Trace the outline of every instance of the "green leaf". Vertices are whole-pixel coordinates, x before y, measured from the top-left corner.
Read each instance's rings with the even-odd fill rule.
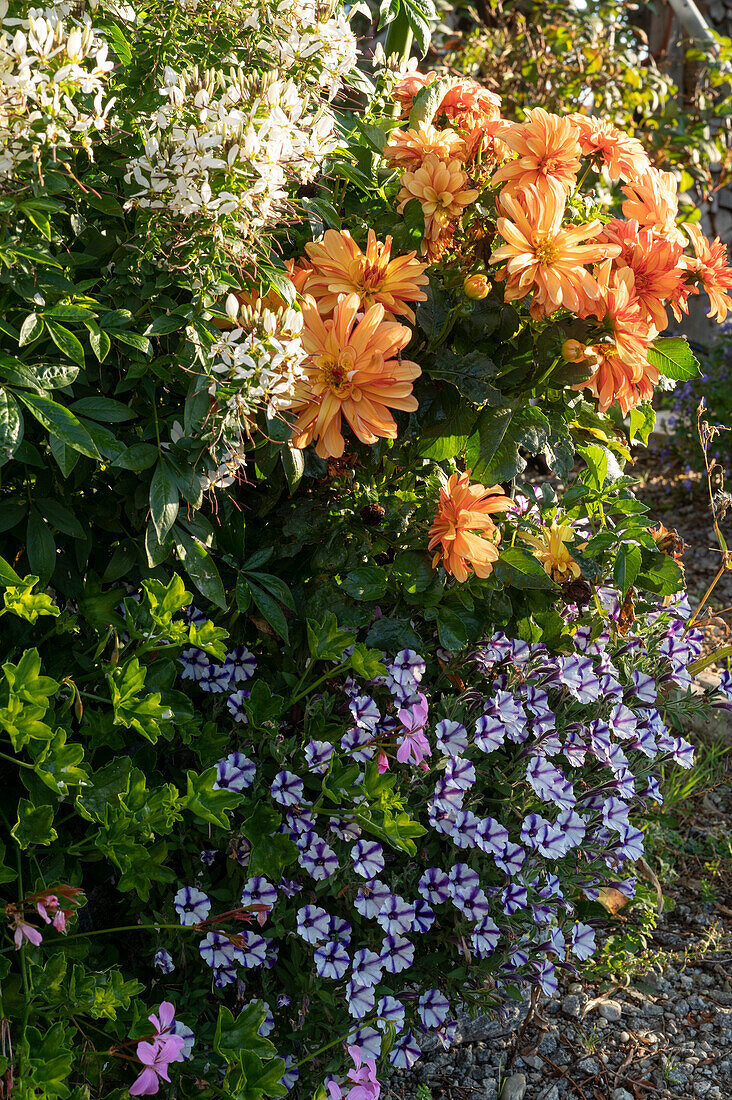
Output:
[[[61,532],[77,539],[82,539],[86,537],[86,532],[77,518],[70,510],[52,498],[38,497],[34,502],[47,522]]]
[[[98,361],[102,363],[110,351],[111,345],[111,340],[108,334],[96,325],[89,324],[88,327],[90,344]]]
[[[53,602],[50,596],[44,592],[36,593],[32,591],[39,580],[38,576],[27,575],[20,585],[9,586],[4,593],[4,605],[9,612],[33,624],[37,621],[39,616],[46,615],[56,617],[60,616],[60,610]]]
[[[437,613],[438,634],[441,646],[445,649],[452,652],[459,651],[466,646],[468,639],[466,628],[458,613],[446,607],[439,607]]]
[[[460,395],[452,388],[446,387],[429,410],[429,420],[421,425],[417,450],[420,456],[440,462],[453,457],[465,448],[476,423],[476,410],[470,405],[460,399]]]
[[[163,456],[157,464],[151,480],[149,491],[149,498],[151,518],[159,543],[163,543],[168,533],[172,528],[178,515],[179,505],[179,493],[177,480],[174,473]]]
[[[660,553],[655,558],[652,567],[637,575],[636,580],[637,586],[663,596],[671,595],[684,588],[684,574],[678,563],[668,555]]]
[[[44,323],[37,313],[33,312],[26,316],[21,326],[19,336],[18,343],[21,347],[30,343],[41,335],[44,330]]]
[[[35,507],[31,507],[27,527],[27,538],[26,551],[31,571],[39,577],[45,585],[52,576],[55,568],[56,556],[56,544],[48,524]]]
[[[92,458],[98,459],[100,455],[89,433],[69,409],[55,402],[47,396],[28,393],[18,393],[18,398],[47,430],[68,446]]]
[[[356,641],[355,634],[350,631],[340,629],[335,615],[329,612],[321,624],[311,620],[307,620],[307,636],[310,653],[314,660],[330,660],[337,661],[341,659],[345,650]]]
[[[161,314],[145,329],[144,334],[145,337],[157,336],[170,334],[179,330],[187,324],[187,319],[182,316],[174,314],[167,315]]]
[[[204,597],[217,606],[225,610],[227,606],[227,602],[222,581],[215,563],[201,542],[177,526],[173,531],[173,535],[178,556],[190,578]]]
[[[114,399],[103,397],[87,397],[72,402],[70,408],[76,415],[85,417],[105,423],[113,423],[127,421],[136,418],[136,413],[125,404]]]
[[[22,415],[15,399],[7,389],[0,389],[0,466],[10,459],[23,438],[23,431],[24,427]]]
[[[253,1001],[242,1010],[236,1018],[228,1008],[220,1005],[214,1040],[214,1049],[219,1052],[229,1052],[237,1055],[244,1050],[266,1057],[276,1054],[276,1048],[272,1042],[259,1034],[259,1030],[266,1018],[266,1007],[262,1001]]]
[[[518,404],[501,409],[485,408],[480,414],[477,425],[477,431],[468,442],[468,461],[473,470],[473,479],[490,483],[509,480],[525,468],[526,462],[519,452],[519,448],[523,448],[531,455],[539,454],[547,444],[551,430],[549,422],[538,407]]]
[[[421,88],[414,97],[409,119],[409,128],[417,128],[419,123],[431,124],[443,99],[449,90],[459,83],[459,79],[452,77],[442,77]],[[431,12],[434,16],[434,7]]]
[[[249,868],[252,874],[275,875],[278,880],[282,875],[284,868],[297,858],[297,847],[284,835],[276,831],[282,823],[279,814],[266,804],[259,804],[240,827],[241,832],[250,842],[252,846],[250,854]]]
[[[281,460],[290,493],[291,495],[299,485],[305,470],[305,453],[303,449],[297,448],[288,441],[285,446],[281,448],[280,452]]]
[[[55,321],[46,318],[45,323],[52,340],[61,351],[81,368],[85,365],[83,346],[76,336],[67,328]]]
[[[658,338],[648,349],[648,362],[657,368],[662,376],[681,381],[696,377],[701,373],[698,361],[692,352],[685,338],[680,337]]]
[[[409,648],[421,651],[422,641],[413,629],[408,621],[382,617],[372,625],[366,637],[366,644],[387,654],[393,656],[404,648]]]
[[[259,585],[265,589],[273,596],[292,610],[294,610],[294,600],[291,592],[286,583],[280,578],[273,574],[251,570],[250,563],[256,556],[252,556],[244,567],[247,577],[252,579]]]
[[[649,401],[630,410],[629,436],[631,443],[637,436],[645,446],[647,445],[649,437],[655,425],[656,417],[655,411]]]
[[[537,558],[527,550],[519,547],[511,547],[501,553],[500,557],[494,568],[494,575],[502,584],[521,589],[550,589],[555,586]]]
[[[496,364],[482,352],[474,351],[464,355],[459,355],[448,349],[443,349],[438,353],[435,364],[429,368],[428,372],[430,376],[447,380],[457,388],[462,397],[477,405],[488,404],[496,406],[502,404],[504,399],[499,390],[487,380],[497,374]]]
[[[640,546],[632,543],[622,543],[617,550],[613,570],[614,581],[625,596],[630,587],[634,582],[640,570],[642,554]]]
[[[360,601],[380,600],[386,592],[388,575],[382,567],[367,565],[355,569],[345,576],[342,582],[342,588],[353,598]]]
[[[435,576],[435,572],[432,568],[429,555],[415,551],[404,551],[395,558],[392,568],[392,576],[397,579],[403,590],[411,595],[423,592],[429,587]]]
[[[48,845],[58,838],[57,831],[53,827],[54,809],[49,805],[35,806],[27,799],[21,798],[18,804],[18,819],[11,832],[21,849],[26,849],[32,845]]]
[[[141,351],[149,357],[152,353],[152,345],[150,340],[145,336],[125,330],[107,328],[108,336]]]
[[[49,437],[49,449],[64,477],[67,479],[75,467],[80,457],[79,452],[70,448],[61,439],[53,435]]]
[[[141,667],[138,657],[134,657],[123,664],[112,669],[107,675],[114,715],[114,724],[135,730],[149,741],[155,742],[161,733],[160,723],[169,721],[172,715],[168,708],[161,704],[161,696],[159,692],[145,693],[146,669]]]
[[[253,582],[250,575],[247,575],[247,581],[250,592],[255,605],[263,617],[277,632],[289,645],[289,629],[287,619],[277,600],[261,587]]]
[[[201,820],[228,830],[230,825],[228,814],[242,801],[242,794],[231,790],[223,789],[214,790],[214,784],[217,780],[217,767],[213,766],[203,771],[187,771],[187,790],[181,805]]]
[[[415,41],[421,52],[423,58],[429,49],[431,38],[430,22],[437,22],[437,17],[432,0],[401,0],[401,8],[413,32]]]
[[[19,575],[5,559],[0,556],[0,585],[5,587],[15,585],[23,585],[23,580]]]

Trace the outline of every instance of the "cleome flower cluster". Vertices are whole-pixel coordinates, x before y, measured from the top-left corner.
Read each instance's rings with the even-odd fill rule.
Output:
[[[93,136],[107,126],[114,99],[105,97],[106,85],[114,63],[108,56],[108,48],[90,23],[76,18],[71,4],[56,4],[31,10],[25,18],[10,10],[8,0],[0,2],[0,181],[15,181],[21,176],[43,180],[43,170],[73,152],[82,150],[93,158]]]
[[[597,898],[605,885],[634,896],[633,862],[643,856],[643,834],[633,818],[650,800],[662,802],[658,768],[668,761],[690,768],[694,748],[667,725],[692,682],[686,666],[700,654],[702,635],[690,625],[686,597],[649,603],[630,631],[618,632],[621,604],[614,588],[597,589],[603,614],[583,615],[574,607],[573,648],[562,653],[497,632],[470,656],[463,673],[471,688],[445,694],[437,657],[406,649],[384,660],[384,673],[369,682],[342,675],[320,689],[335,720],[315,736],[282,725],[267,738],[240,725],[237,748],[218,764],[216,786],[245,795],[243,807],[270,806],[274,835],[289,840],[292,854],[282,876],[250,872],[240,895],[217,918],[212,897],[220,907],[223,852],[214,848],[201,852],[201,873],[170,896],[171,911],[198,940],[198,954],[218,987],[234,986],[266,1008],[261,1032],[279,1042],[303,1029],[308,985],[293,978],[304,966],[345,1012],[342,1038],[355,1064],[344,1079],[328,1077],[323,1084],[334,1099],[361,1081],[379,1095],[374,1062],[386,1053],[392,1066],[411,1066],[431,1035],[449,1047],[456,1030],[456,1007],[467,994],[478,1003],[497,1005],[514,991],[534,988],[551,997],[557,990],[557,966],[572,970],[595,951],[596,918],[578,916],[578,907]],[[194,649],[183,655],[183,674],[208,691],[228,691],[260,672],[252,654],[236,650],[221,667]],[[375,800],[386,806],[415,845],[386,844],[370,809]],[[173,937],[159,948],[155,961],[163,976],[175,972],[181,950]],[[296,1062],[308,1054],[307,1045],[292,1050],[284,1084],[290,1088],[299,1077]],[[244,839],[235,853],[246,876],[252,845]],[[229,711],[247,710],[247,697],[229,696]],[[231,922],[244,920],[258,926],[241,932]]]
[[[235,27],[234,59],[239,48],[241,62],[200,72],[195,67],[178,71],[166,66],[164,83],[158,88],[161,105],[147,120],[141,120],[144,152],[127,162],[126,179],[133,187],[129,206],[162,211],[175,218],[207,218],[215,224],[227,217],[227,247],[241,249],[252,231],[287,211],[293,183],[308,184],[317,174],[324,159],[336,147],[335,116],[328,103],[341,89],[344,77],[354,69],[357,55],[356,39],[342,11],[335,16],[308,2],[283,0],[278,5],[235,3],[228,15]]]

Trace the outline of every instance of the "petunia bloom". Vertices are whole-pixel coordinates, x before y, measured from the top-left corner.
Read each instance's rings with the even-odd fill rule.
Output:
[[[372,444],[379,438],[396,438],[397,428],[389,408],[410,412],[417,408],[417,401],[412,395],[412,382],[422,371],[416,363],[396,358],[411,339],[411,331],[405,326],[384,320],[384,305],[372,305],[356,324],[360,301],[358,294],[350,294],[339,300],[331,320],[322,321],[313,299],[305,299],[302,305],[304,320],[302,340],[309,357],[305,366],[306,379],[296,387],[293,405],[297,417],[293,431],[293,443],[300,449],[317,439],[316,452],[322,458],[342,456],[346,446],[340,427],[343,416],[361,443]]]
[[[499,555],[497,545],[500,540],[500,534],[491,517],[492,513],[509,511],[513,503],[498,485],[487,488],[479,483],[469,483],[470,470],[462,474],[452,473],[446,486],[441,489],[438,510],[429,533],[428,550],[439,548],[433,558],[433,568],[441,561],[446,571],[463,583],[473,571],[481,579],[489,576]]]

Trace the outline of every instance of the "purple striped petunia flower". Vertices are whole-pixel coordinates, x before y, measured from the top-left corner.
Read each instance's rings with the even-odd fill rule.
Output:
[[[217,763],[217,778],[213,786],[213,790],[227,789],[239,792],[251,786],[256,774],[256,764],[241,752],[235,752]]]
[[[276,904],[278,897],[277,890],[264,876],[253,876],[245,883],[241,897],[242,905],[246,907],[256,904],[265,906],[270,909]]]
[[[397,1033],[402,1030],[405,1018],[405,1009],[402,1003],[390,995],[385,995],[379,1002],[377,1008],[379,1019],[376,1025],[383,1030],[387,1023],[392,1023]]]
[[[276,776],[270,787],[271,796],[275,801],[284,806],[293,806],[302,802],[304,793],[303,781],[297,776],[286,770],[282,770]]]
[[[410,1067],[420,1058],[421,1053],[421,1049],[410,1030],[404,1036],[396,1040],[389,1053],[389,1059],[391,1064],[396,1068],[402,1068],[406,1069]]]
[[[435,730],[437,747],[447,755],[458,756],[468,748],[469,741],[467,731],[464,725],[456,721],[444,719],[437,723]]]
[[[344,946],[335,940],[318,946],[314,954],[314,959],[317,975],[322,978],[329,978],[338,980],[344,976],[350,966],[350,959]]]
[[[357,874],[367,879],[373,879],[384,869],[385,863],[382,846],[375,841],[359,840],[351,849],[351,855],[354,861],[353,867]]]
[[[300,908],[297,913],[297,932],[303,940],[311,944],[315,944],[328,938],[330,917],[325,910],[317,906],[309,904]]]
[[[330,846],[323,839],[317,839],[298,855],[298,864],[317,881],[323,881],[329,878],[337,871],[339,866],[336,854]]]
[[[244,646],[239,646],[227,654],[222,668],[228,673],[231,683],[247,682],[253,676],[257,666],[256,657]]]
[[[174,907],[179,917],[182,926],[192,926],[206,920],[211,910],[211,902],[207,895],[195,887],[186,886],[180,889],[176,894],[173,900]]]
[[[414,959],[414,945],[404,937],[399,935],[388,935],[383,939],[381,956],[385,969],[392,974],[398,973],[410,967]]]
[[[363,984],[375,986],[380,981],[383,968],[383,963],[381,955],[366,948],[362,948],[355,952],[352,966],[353,978]]]
[[[387,899],[391,897],[391,892],[387,886],[378,880],[373,880],[372,882],[366,883],[361,887],[355,898],[354,906],[360,915],[368,919],[376,918]]]
[[[423,992],[418,1001],[418,1013],[424,1026],[431,1029],[439,1027],[445,1020],[450,1010],[450,1002],[444,993],[437,989],[433,988]]]
[[[450,892],[450,880],[447,873],[439,868],[433,867],[427,869],[420,878],[418,885],[418,891],[424,899],[432,904],[445,904],[449,900]]]

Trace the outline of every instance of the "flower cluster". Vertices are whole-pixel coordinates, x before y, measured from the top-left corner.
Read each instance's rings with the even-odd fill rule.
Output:
[[[89,22],[80,22],[67,14],[71,5],[58,4],[34,10],[25,18],[10,18],[5,0],[0,6],[0,178],[13,179],[30,172],[42,179],[43,169],[69,153],[82,150],[93,157],[93,135],[107,126],[114,99],[105,99],[105,88],[114,63],[107,57],[107,47]]]
[[[68,920],[76,911],[84,899],[83,893],[79,888],[63,884],[52,890],[44,890],[25,898],[21,904],[12,903],[6,906],[5,912],[10,924],[16,949],[20,949],[25,943],[38,947],[43,939],[41,930],[34,924],[30,924],[30,917],[40,917],[46,925],[52,925],[55,930],[63,934],[66,932]]]
[[[313,179],[323,158],[336,147],[333,113],[295,82],[271,73],[252,78],[241,71],[227,74],[217,71],[175,73],[166,71],[166,84],[158,90],[164,102],[151,120],[145,136],[144,153],[127,163],[126,180],[134,189],[128,205],[167,211],[175,217],[205,216],[215,220],[229,214],[242,238],[283,210],[288,201],[288,186],[294,175],[304,183]]]
[[[431,261],[444,260],[453,251],[466,252],[458,237],[463,221],[465,241],[484,241],[482,215],[488,203],[495,203],[496,235],[491,257],[506,302],[530,300],[529,313],[536,320],[564,315],[578,337],[571,361],[582,365],[586,377],[574,386],[596,396],[601,412],[616,402],[624,413],[651,397],[660,373],[649,357],[649,347],[667,324],[667,308],[679,319],[688,309],[689,296],[705,289],[711,301],[711,316],[722,322],[732,306],[732,269],[721,241],[709,242],[694,223],[678,226],[679,202],[675,175],[653,168],[639,141],[597,117],[580,114],[562,117],[534,107],[519,124],[500,117],[500,99],[471,80],[437,83],[436,74],[407,71],[395,82],[394,95],[410,118],[407,128],[393,130],[383,156],[401,175],[398,207],[402,212],[413,198],[420,202],[426,223],[423,250]],[[622,218],[588,220],[576,197],[590,170],[605,174],[610,184],[622,184]],[[419,93],[432,87],[445,90],[436,108],[420,102]]]
[[[327,230],[322,241],[307,246],[307,255],[292,267],[292,280],[302,299],[303,324],[301,339],[306,358],[302,364],[302,377],[295,383],[289,405],[295,416],[292,441],[300,449],[316,440],[316,453],[322,457],[340,457],[344,454],[343,417],[361,443],[373,444],[380,438],[396,439],[397,429],[391,410],[414,411],[418,404],[412,393],[412,382],[422,371],[417,364],[401,357],[401,352],[411,340],[411,329],[396,320],[398,316],[414,317],[410,304],[424,299],[425,267],[413,254],[391,257],[391,237],[381,244],[370,230],[365,254],[347,231]]]
[[[576,916],[579,899],[593,900],[608,883],[631,897],[634,891],[633,862],[643,856],[643,835],[632,816],[650,800],[662,801],[657,768],[668,761],[690,768],[694,749],[663,720],[691,685],[687,665],[700,654],[701,634],[686,626],[690,612],[685,599],[650,605],[632,632],[619,632],[620,603],[613,588],[597,590],[603,614],[589,620],[570,607],[574,632],[571,652],[552,653],[544,644],[513,640],[499,631],[475,651],[463,675],[472,682],[469,692],[439,697],[427,684],[438,665],[407,648],[384,663],[385,673],[367,684],[348,676],[328,707],[342,716],[342,732],[292,738],[286,730],[275,760],[260,736],[219,762],[216,786],[246,792],[254,807],[266,799],[280,821],[275,833],[291,841],[293,862],[281,878],[251,872],[240,895],[241,908],[212,918],[210,894],[196,885],[183,886],[173,899],[181,924],[201,927],[199,953],[221,987],[244,980],[268,1008],[263,1033],[289,1034],[306,1008],[292,975],[307,957],[316,977],[332,986],[352,1023],[346,1031],[354,1067],[344,1080],[326,1080],[329,1096],[379,1096],[373,1061],[386,1053],[394,1066],[409,1066],[418,1058],[425,1038],[434,1034],[449,1046],[463,984],[482,981],[494,1005],[515,989],[536,987],[549,996],[557,991],[557,966],[573,969],[595,951],[595,922]],[[416,857],[397,841],[386,847],[368,805],[374,797],[413,816]],[[356,793],[334,802],[331,778],[352,767]],[[233,933],[227,923],[255,913],[260,930]],[[564,561],[562,528],[555,525],[548,535],[556,556]],[[157,965],[167,974],[175,965],[166,947]],[[502,814],[500,790],[511,791],[510,813]],[[246,868],[252,846],[245,844],[236,858]],[[216,853],[204,853],[202,879]],[[384,1034],[387,1023],[397,1032],[392,1044]]]

